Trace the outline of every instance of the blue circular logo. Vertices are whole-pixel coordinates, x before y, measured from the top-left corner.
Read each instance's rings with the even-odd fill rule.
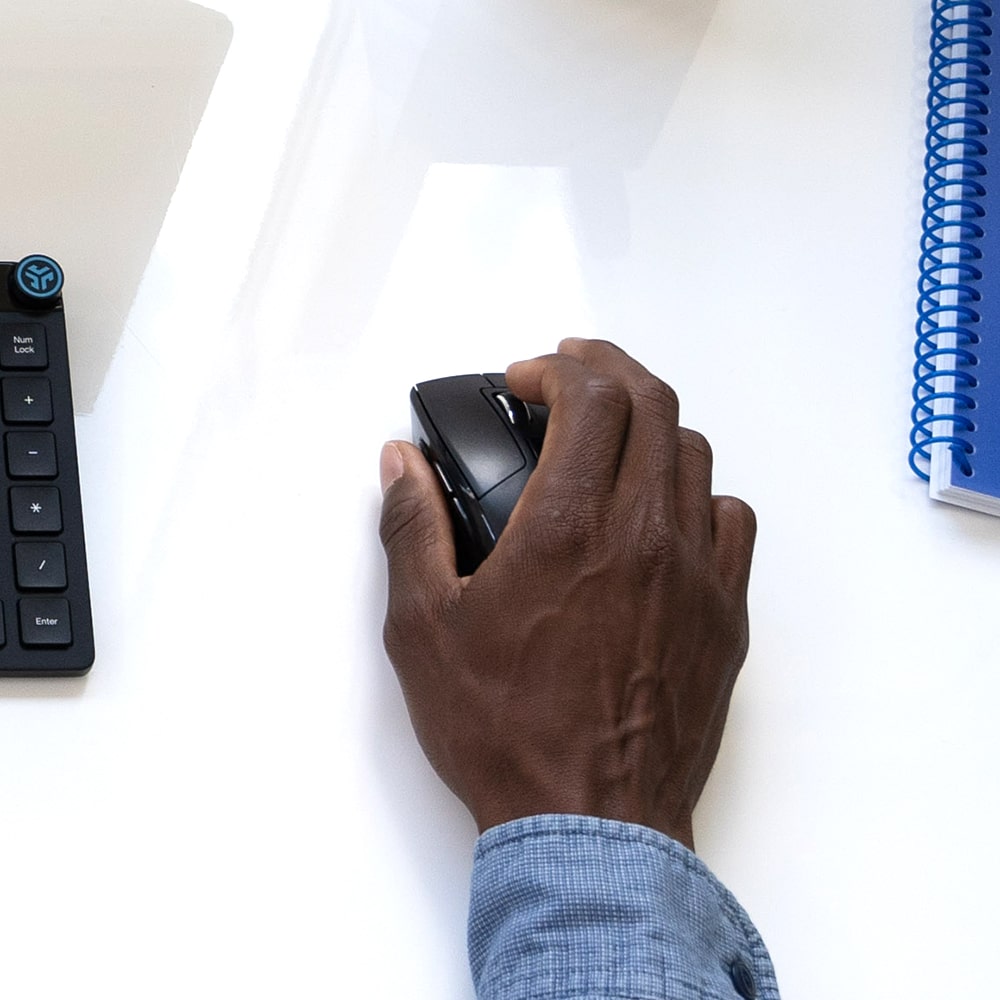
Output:
[[[42,302],[52,301],[60,294],[64,281],[64,275],[61,267],[56,261],[46,255],[36,254],[25,258],[18,263],[14,272],[14,279],[20,292],[28,298]]]

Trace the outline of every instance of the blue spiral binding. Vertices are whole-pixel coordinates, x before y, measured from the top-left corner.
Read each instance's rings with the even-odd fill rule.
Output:
[[[970,370],[978,363],[973,347],[980,341],[974,327],[979,322],[977,282],[982,279],[978,242],[985,233],[982,226],[985,170],[981,161],[986,153],[989,69],[984,59],[990,52],[992,6],[980,0],[933,0],[922,228],[920,248],[913,396],[909,465],[925,481],[933,444],[947,445],[964,475],[971,475],[973,446],[956,434],[976,429],[969,412],[977,405],[971,392],[978,382]],[[939,389],[940,379],[949,379],[950,391]],[[943,401],[952,411],[935,412]]]

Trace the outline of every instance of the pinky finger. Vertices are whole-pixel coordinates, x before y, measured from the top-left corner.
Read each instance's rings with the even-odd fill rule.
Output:
[[[726,586],[743,591],[747,589],[757,527],[755,514],[750,506],[738,498],[726,496],[713,496],[711,503],[712,533],[716,565]]]

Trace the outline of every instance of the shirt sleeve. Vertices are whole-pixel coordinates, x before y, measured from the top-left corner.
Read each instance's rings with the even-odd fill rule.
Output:
[[[692,852],[665,835],[643,826],[584,816],[546,815],[516,820],[487,830],[477,842],[473,869],[469,923],[469,953],[477,1000],[779,1000],[777,985],[769,954],[753,923],[733,896]]]

